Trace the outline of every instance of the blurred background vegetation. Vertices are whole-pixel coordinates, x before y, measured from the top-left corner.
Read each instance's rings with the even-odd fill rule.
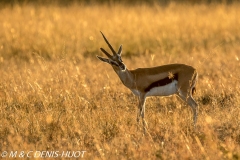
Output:
[[[20,4],[30,4],[45,5],[54,4],[66,6],[64,5],[70,5],[74,3],[85,4],[113,4],[118,3],[130,5],[141,4],[155,4],[166,5],[174,2],[175,3],[181,3],[200,4],[207,4],[216,3],[231,4],[237,2],[239,2],[239,0],[1,0],[0,3],[1,5],[5,4],[9,5]]]
[[[62,150],[66,151],[87,150],[86,159],[214,159],[240,159],[240,60],[240,3],[236,0],[145,0],[120,1],[108,0],[65,0],[0,0],[0,146],[0,159],[1,151],[20,150],[47,151]],[[200,107],[197,127],[194,131],[192,125],[191,109],[176,97],[166,98],[148,98],[146,105],[146,117],[149,132],[148,136],[142,136],[141,127],[136,123],[137,99],[128,89],[124,87],[110,66],[99,61],[95,55],[104,56],[98,48],[102,47],[109,51],[99,31],[103,32],[116,50],[123,43],[123,60],[129,69],[134,69],[140,67],[151,67],[171,63],[183,63],[194,66],[198,70],[199,78],[195,97]]]

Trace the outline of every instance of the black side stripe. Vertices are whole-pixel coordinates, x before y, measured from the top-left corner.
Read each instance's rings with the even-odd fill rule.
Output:
[[[172,75],[174,76],[171,78],[167,77],[165,78],[152,83],[153,84],[151,84],[146,88],[143,90],[146,92],[150,91],[151,89],[156,87],[163,86],[164,86],[170,83],[174,80],[178,80],[178,74],[177,73]]]

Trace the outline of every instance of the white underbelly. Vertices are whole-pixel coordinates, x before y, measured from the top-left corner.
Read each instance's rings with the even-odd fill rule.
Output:
[[[174,94],[177,93],[177,85],[178,81],[174,80],[173,82],[168,84],[164,86],[155,87],[153,88],[148,92],[147,91],[146,97],[151,96],[169,96]]]

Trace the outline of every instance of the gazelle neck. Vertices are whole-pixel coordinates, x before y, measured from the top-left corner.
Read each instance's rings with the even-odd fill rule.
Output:
[[[134,79],[132,74],[127,68],[125,69],[127,70],[123,71],[118,68],[113,67],[114,70],[119,77],[123,84],[127,87],[131,89],[132,88],[134,88]]]

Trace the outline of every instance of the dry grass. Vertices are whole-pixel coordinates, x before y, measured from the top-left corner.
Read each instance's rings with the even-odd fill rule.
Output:
[[[53,6],[43,7],[23,6],[5,7],[0,10],[0,120],[0,151],[23,150],[27,151],[31,150],[36,151],[46,150],[50,151],[59,150],[68,151],[86,150],[85,158],[92,159],[240,159],[240,78],[239,74],[240,58],[240,16],[239,4],[226,6],[222,5],[213,6],[199,5],[192,6],[172,4],[166,7],[152,6],[144,6],[127,7],[122,5],[108,6],[75,6],[63,7]],[[200,107],[197,131],[193,131],[191,109],[176,97],[164,98],[155,97],[147,99],[146,108],[146,119],[148,123],[148,135],[143,137],[141,128],[136,122],[137,98],[124,87],[110,66],[102,63],[95,58],[96,54],[102,55],[99,50],[100,47],[108,48],[100,34],[101,29],[115,48],[123,43],[123,59],[128,68],[147,67],[171,63],[184,63],[195,66],[199,73],[199,80],[195,97]]]

